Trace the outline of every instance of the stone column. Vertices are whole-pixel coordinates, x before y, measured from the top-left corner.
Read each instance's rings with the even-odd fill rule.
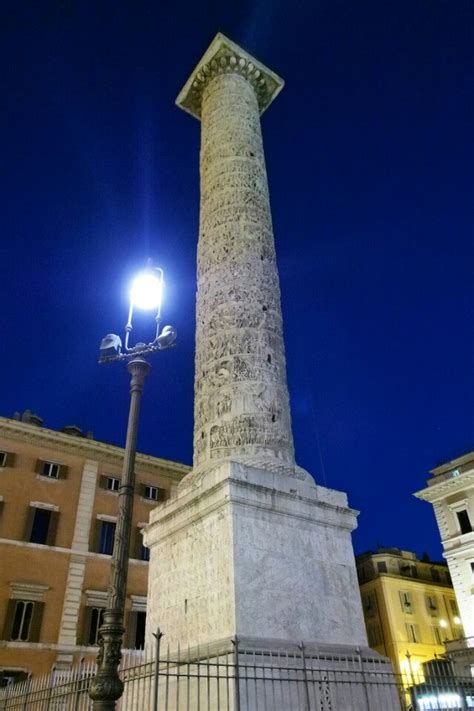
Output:
[[[218,34],[178,98],[177,104],[202,120],[201,167],[201,201],[198,251],[194,434],[194,472],[200,472],[225,459],[287,474],[296,473],[287,384],[279,285],[260,121],[260,114],[283,86],[283,81],[225,37]]]

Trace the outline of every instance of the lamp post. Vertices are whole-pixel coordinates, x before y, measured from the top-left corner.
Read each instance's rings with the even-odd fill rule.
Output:
[[[124,629],[123,624],[128,568],[135,476],[135,461],[140,402],[145,379],[152,368],[143,356],[175,346],[176,332],[171,326],[165,326],[160,333],[161,305],[164,283],[162,270],[149,263],[146,270],[134,280],[130,295],[130,305],[123,350],[120,337],[109,333],[101,342],[99,363],[125,361],[131,377],[130,390],[130,404],[121,483],[119,489],[119,509],[114,541],[111,570],[106,607],[99,633],[99,651],[97,657],[97,672],[90,686],[89,695],[93,702],[93,711],[110,711],[116,709],[116,701],[122,696],[123,684],[118,673]],[[129,341],[135,308],[152,309],[156,312],[155,318],[156,328],[154,340],[149,343],[138,343],[131,348]]]

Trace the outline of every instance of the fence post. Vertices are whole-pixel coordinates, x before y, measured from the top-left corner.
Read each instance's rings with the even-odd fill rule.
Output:
[[[366,679],[362,656],[361,651],[359,646],[356,651],[359,659],[359,663],[362,679],[362,684],[364,691],[365,698],[367,705],[367,711],[371,710],[369,693],[368,688],[367,680]]]
[[[160,652],[161,639],[163,635],[159,627],[156,633],[152,633],[155,638],[155,655],[154,678],[154,688],[153,707],[153,711],[158,711],[158,696],[159,674]]]
[[[240,685],[239,662],[239,641],[237,636],[231,641],[234,646],[234,671],[235,693],[235,711],[241,711],[240,698]]]
[[[301,650],[302,655],[303,673],[303,677],[305,693],[305,703],[306,707],[305,711],[310,711],[310,703],[309,686],[309,682],[307,672],[305,652],[305,646],[303,642],[297,647]]]
[[[27,680],[27,684],[25,686],[25,698],[23,706],[23,711],[26,711],[28,706],[31,687],[32,681],[32,677],[31,672],[28,676]]]
[[[415,710],[419,709],[418,708],[418,703],[416,687],[414,675],[413,668],[411,661],[411,655],[407,649],[406,656],[407,660],[411,678],[412,682],[412,685],[410,693],[412,704]]]

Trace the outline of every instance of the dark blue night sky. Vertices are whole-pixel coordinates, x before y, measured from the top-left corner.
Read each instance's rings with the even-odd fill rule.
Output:
[[[424,485],[429,469],[473,448],[473,375],[474,3],[470,0],[338,0],[203,2],[46,2],[40,2],[10,3],[1,19],[3,65],[1,258],[2,270],[2,416],[31,407],[54,429],[74,422],[104,441],[123,444],[128,404],[128,377],[123,366],[98,366],[98,345],[104,333],[122,330],[127,314],[127,290],[131,276],[151,255],[165,270],[168,284],[163,316],[179,330],[179,348],[156,356],[143,403],[140,450],[168,458],[191,462],[195,268],[198,221],[199,123],[175,107],[175,97],[217,30],[222,30],[286,79],[286,87],[262,119],[281,281],[293,423],[298,460],[322,484],[347,491],[351,505],[362,511],[354,541],[357,552],[382,544],[442,555],[431,507],[411,495]]]

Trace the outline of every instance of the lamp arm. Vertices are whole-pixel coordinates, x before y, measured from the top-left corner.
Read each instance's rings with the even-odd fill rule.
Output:
[[[128,320],[125,326],[125,332],[124,347],[126,351],[129,351],[129,336],[133,328],[132,323],[133,311],[134,307],[133,305],[133,301],[131,301],[130,304],[129,312],[128,316]]]

